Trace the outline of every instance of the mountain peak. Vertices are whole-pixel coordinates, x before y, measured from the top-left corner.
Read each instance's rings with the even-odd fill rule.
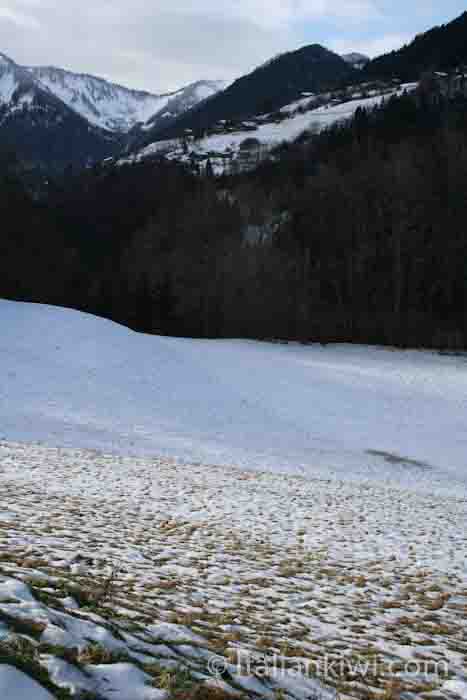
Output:
[[[335,53],[318,44],[310,44],[293,51],[280,54],[237,80],[208,100],[191,110],[163,128],[160,121],[156,128],[147,133],[138,145],[142,147],[157,140],[177,138],[187,129],[201,131],[222,120],[247,119],[255,115],[271,113],[301,98],[304,94],[315,93],[339,86],[343,81],[355,79],[356,73],[355,69]]]
[[[6,55],[0,52],[0,64],[10,64],[14,62],[6,56]]]
[[[341,56],[343,59],[345,61],[354,67],[359,68],[363,67],[370,62],[370,58],[364,54],[357,52],[351,52]]]
[[[0,103],[8,105],[19,86],[33,88],[36,93],[46,93],[83,118],[93,127],[97,127],[108,132],[123,133],[130,132],[135,126],[156,123],[158,115],[163,114],[170,105],[167,116],[175,117],[228,86],[224,81],[201,80],[175,91],[159,94],[130,88],[87,73],[76,73],[54,65],[36,66],[19,66],[8,56],[0,52]]]

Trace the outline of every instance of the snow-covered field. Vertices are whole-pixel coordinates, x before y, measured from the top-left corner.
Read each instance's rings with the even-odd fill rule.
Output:
[[[144,336],[108,321],[66,309],[0,301],[0,358],[2,374],[0,389],[0,439],[18,441],[42,441],[51,445],[102,449],[114,453],[166,456],[188,461],[291,472],[308,476],[368,479],[466,494],[467,480],[467,356],[444,356],[435,353],[352,346],[307,346],[241,341],[213,341]]]
[[[242,692],[249,697],[277,699],[351,698],[467,698],[467,500],[466,487],[467,357],[360,347],[321,347],[233,341],[195,341],[138,335],[110,322],[68,310],[0,301],[0,363],[0,699],[48,700],[88,693],[86,700],[221,699],[224,693]]]

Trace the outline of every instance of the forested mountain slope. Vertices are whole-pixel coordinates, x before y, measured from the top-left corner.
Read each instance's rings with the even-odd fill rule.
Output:
[[[0,296],[68,305],[107,316],[141,330],[163,334],[213,337],[238,336],[375,343],[452,348],[467,347],[465,259],[467,255],[465,181],[467,177],[467,103],[461,98],[438,105],[405,95],[372,112],[358,111],[350,124],[339,125],[278,150],[273,161],[250,173],[224,178],[196,177],[175,163],[160,162],[97,168],[76,176],[50,182],[46,196],[35,203],[11,167],[4,172],[0,195],[0,212],[3,223]]]
[[[400,49],[378,57],[369,62],[362,71],[362,76],[382,78],[398,77],[403,80],[419,79],[420,75],[425,71],[447,71],[455,69],[467,63],[467,12],[464,13],[451,22],[434,28],[417,36],[412,42]]]
[[[176,121],[172,126],[162,133],[161,138],[169,138],[183,133],[185,129],[199,130],[210,126],[217,121],[242,118],[263,113],[272,112],[303,96],[304,92],[313,93],[342,84],[360,73],[341,57],[319,45],[310,45],[289,53],[282,54],[237,80],[225,90],[216,95]],[[154,134],[149,131],[139,145],[144,145],[154,140]]]

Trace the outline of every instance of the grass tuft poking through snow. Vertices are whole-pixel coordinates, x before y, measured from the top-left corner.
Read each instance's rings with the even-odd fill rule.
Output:
[[[126,457],[91,451],[0,443],[1,514],[0,525],[0,684],[9,682],[8,700],[22,700],[24,678],[36,684],[27,699],[82,697],[94,700],[219,700],[230,697],[300,700],[342,698],[457,699],[466,695],[467,638],[463,621],[467,614],[467,536],[460,524],[467,522],[467,504],[464,498],[366,482],[347,482],[146,458]]]
[[[106,321],[63,309],[0,302],[4,332],[0,338],[3,379],[0,397],[0,699],[12,700],[222,700],[231,696],[271,700],[457,700],[467,697],[467,511],[465,457],[466,357],[354,347],[308,347],[239,341],[200,341],[142,336]]]

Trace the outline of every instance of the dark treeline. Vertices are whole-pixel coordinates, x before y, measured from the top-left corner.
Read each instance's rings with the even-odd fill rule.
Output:
[[[178,166],[163,162],[113,168],[97,168],[50,185],[46,197],[32,197],[15,163],[6,158],[0,165],[0,296],[69,306],[106,316],[142,331],[165,334],[213,337],[235,336],[328,342],[342,341],[460,349],[467,347],[467,323],[464,312],[467,299],[467,105],[464,100],[437,105],[405,97],[369,114],[360,110],[352,123],[278,150],[275,160],[252,173],[220,179],[195,177]]]

